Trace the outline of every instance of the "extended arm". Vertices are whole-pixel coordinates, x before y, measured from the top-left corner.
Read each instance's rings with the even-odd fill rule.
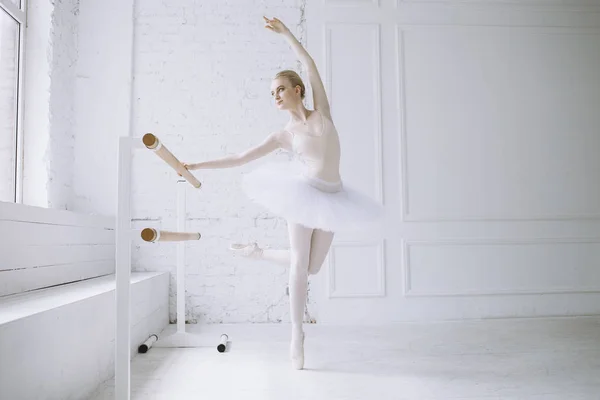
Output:
[[[323,83],[314,60],[306,50],[285,25],[281,21],[276,18],[270,20],[264,17],[268,28],[278,33],[282,34],[298,58],[306,69],[313,95],[314,108],[318,110],[326,116],[331,118],[329,103]]]
[[[217,159],[193,164],[186,164],[186,166],[189,170],[204,169],[216,169],[236,167],[245,164],[262,157],[281,147],[280,134],[281,133],[277,132],[270,135],[259,145],[243,152],[243,153],[232,155]]]

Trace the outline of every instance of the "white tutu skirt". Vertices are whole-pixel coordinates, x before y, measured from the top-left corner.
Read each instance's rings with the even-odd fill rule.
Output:
[[[310,228],[319,229],[332,232],[359,232],[364,233],[368,231],[381,230],[383,219],[383,207],[374,200],[355,189],[348,187],[341,182],[337,183],[332,183],[305,176],[295,161],[287,163],[273,163],[262,166],[244,175],[243,188],[248,197],[274,214],[283,218],[287,221],[303,225]]]

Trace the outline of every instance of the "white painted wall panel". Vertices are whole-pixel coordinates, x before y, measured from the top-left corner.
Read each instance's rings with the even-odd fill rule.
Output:
[[[3,255],[0,266],[0,270],[19,269],[37,267],[43,267],[72,262],[84,262],[98,260],[110,260],[114,259],[115,246],[111,244],[60,245],[38,246],[18,245],[11,247],[4,244],[0,244],[0,254]]]
[[[114,273],[114,218],[85,215],[63,210],[59,210],[8,203],[0,203],[0,296],[7,295]]]
[[[54,245],[95,244],[109,244],[114,241],[114,231],[102,228],[83,227],[70,225],[46,224],[40,224],[32,222],[6,221],[0,221],[0,236],[6,245],[10,245],[21,246],[25,244],[31,246]]]
[[[574,30],[522,29],[499,27],[423,27],[402,32],[404,56],[400,67],[404,74],[406,126],[404,151],[406,160],[406,213],[409,220],[472,219],[528,219],[582,217],[600,217],[600,187],[592,171],[600,171],[600,159],[597,155],[600,148],[600,116],[595,105],[600,105],[600,34],[591,34]]]
[[[0,271],[0,296],[2,296],[68,283],[110,274],[114,272],[114,259],[104,260],[61,264],[21,269]]]
[[[336,298],[353,297],[360,298],[385,296],[385,278],[384,251],[382,243],[370,243],[356,242],[354,243],[340,243],[333,247],[329,256],[329,298]]]
[[[341,172],[344,182],[361,190],[380,202],[382,198],[381,157],[380,56],[379,52],[380,40],[379,26],[375,24],[342,24],[326,26],[326,76],[330,77],[328,90],[334,122],[340,136],[342,153]]]
[[[600,291],[600,269],[597,264],[600,259],[600,241],[520,240],[513,241],[449,242],[409,242],[406,246],[406,294],[410,296],[443,296],[535,294]]]
[[[600,276],[598,270],[600,231],[600,101],[600,4],[596,0],[565,2],[541,1],[487,2],[381,0],[376,2],[332,1],[309,3],[307,14],[309,52],[314,56],[326,83],[335,121],[340,130],[347,180],[355,179],[363,190],[373,194],[378,177],[382,183],[382,201],[389,217],[381,258],[367,242],[352,248],[353,241],[337,234],[329,259],[329,274],[314,277],[311,293],[317,300],[317,321],[332,323],[382,323],[400,321],[590,314],[600,313]],[[380,116],[380,152],[374,151],[376,116]],[[385,294],[377,296],[377,284],[384,270]],[[379,173],[372,166],[381,164]]]

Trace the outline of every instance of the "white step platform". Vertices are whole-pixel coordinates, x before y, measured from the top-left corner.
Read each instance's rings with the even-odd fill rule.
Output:
[[[99,384],[114,376],[115,304],[115,275],[109,275],[73,283],[0,298],[0,399],[23,400],[37,399],[54,400],[82,399],[89,396]],[[142,272],[131,274],[131,341],[132,357],[136,354],[138,346],[152,334],[160,333],[168,324],[169,291],[169,272]]]

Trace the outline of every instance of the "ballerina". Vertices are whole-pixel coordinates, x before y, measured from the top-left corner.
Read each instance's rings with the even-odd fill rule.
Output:
[[[303,104],[306,89],[300,76],[290,69],[277,73],[271,83],[271,94],[278,109],[290,113],[290,118],[283,130],[272,133],[260,144],[241,153],[213,160],[183,165],[189,170],[239,167],[264,156],[280,148],[294,153],[301,165],[291,162],[286,166],[278,165],[266,165],[244,175],[243,188],[249,198],[287,221],[290,249],[276,249],[260,248],[257,243],[233,244],[229,247],[235,254],[259,260],[268,260],[289,266],[290,317],[292,325],[290,356],[294,369],[304,368],[304,342],[305,336],[302,325],[307,293],[308,275],[318,274],[330,249],[335,232],[359,231],[381,220],[382,208],[378,203],[354,189],[345,186],[340,175],[340,140],[332,118],[329,101],[315,62],[286,26],[277,18],[269,19],[264,16],[265,28],[283,36],[304,66],[312,89],[314,109],[309,111]]]

